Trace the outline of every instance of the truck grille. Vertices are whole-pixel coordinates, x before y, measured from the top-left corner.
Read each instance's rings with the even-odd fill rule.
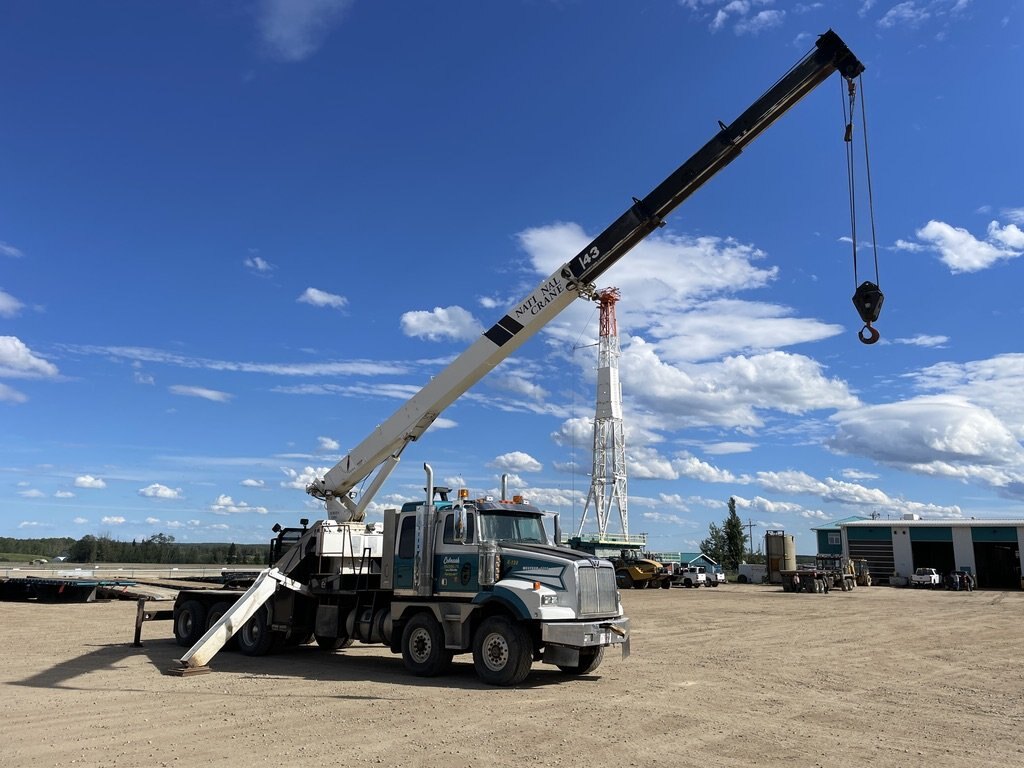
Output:
[[[590,565],[580,565],[578,569],[579,598],[580,612],[581,617],[590,616],[616,616],[618,612],[617,587],[613,568],[601,568]]]

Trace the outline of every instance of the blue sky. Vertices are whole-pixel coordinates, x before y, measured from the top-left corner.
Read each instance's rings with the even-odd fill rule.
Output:
[[[631,532],[648,532],[653,550],[692,550],[733,496],[743,521],[796,534],[800,552],[813,552],[812,526],[849,515],[1024,518],[1024,352],[1019,341],[1024,245],[1024,165],[1016,137],[1024,120],[1024,2],[941,0],[790,3],[752,0],[522,1],[272,0],[215,3],[9,2],[0,9],[0,496],[0,536],[108,535],[127,540],[165,531],[182,541],[264,541],[272,524],[322,516],[303,490],[540,281],[713,136],[719,119],[729,123],[813,46],[814,36],[833,27],[862,60],[881,285],[886,294],[877,346],[858,342],[839,77],[820,86],[674,213],[664,228],[602,276],[600,287],[618,286]],[[452,485],[494,493],[504,471],[528,498],[578,523],[589,484],[598,315],[581,300],[457,402],[405,456],[369,512],[421,496],[424,460]],[[874,278],[863,166],[857,176],[861,280]]]

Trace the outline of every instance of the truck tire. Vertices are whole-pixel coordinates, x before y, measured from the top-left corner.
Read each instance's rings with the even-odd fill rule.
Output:
[[[485,618],[476,630],[473,643],[473,654],[474,664],[478,677],[487,684],[501,686],[510,686],[520,684],[529,673],[532,663],[532,642],[524,628],[505,616],[498,615]]]
[[[568,675],[577,676],[589,674],[596,670],[600,665],[603,660],[605,648],[603,647],[581,649],[579,653],[580,659],[578,665],[558,665],[558,669]]]
[[[353,640],[347,636],[337,637],[330,637],[322,635],[314,634],[314,640],[319,648],[326,651],[333,651],[349,647],[353,644]]]
[[[669,579],[664,579],[661,583],[661,588],[664,589],[670,589],[671,587],[671,580]]]
[[[207,614],[206,629],[209,630],[230,608],[233,603],[226,601],[221,601],[212,605]],[[237,643],[236,635],[232,636],[225,644],[224,649],[231,650],[237,649]]]
[[[175,639],[179,645],[188,648],[192,647],[206,631],[207,625],[206,610],[202,603],[197,600],[191,599],[185,601],[175,609],[173,617]]]
[[[616,574],[617,580],[621,585],[621,589],[629,589],[634,587],[634,581],[631,575],[626,571],[621,571]]]
[[[684,585],[686,588],[690,588],[694,586],[692,580],[688,578],[684,580]]]
[[[740,574],[737,578],[737,582],[741,584],[744,584],[748,583],[748,579],[746,575],[744,574]]]
[[[403,661],[407,670],[416,675],[424,677],[436,676],[444,672],[450,666],[454,652],[445,648],[443,628],[431,614],[424,612],[416,614],[406,622],[402,635],[401,646]]]
[[[274,645],[274,638],[269,619],[269,609],[265,605],[260,607],[252,617],[244,624],[236,635],[239,649],[245,656],[260,656],[268,654]]]

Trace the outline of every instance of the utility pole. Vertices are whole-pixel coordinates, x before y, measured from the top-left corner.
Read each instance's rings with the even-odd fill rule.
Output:
[[[749,553],[752,557],[754,553],[753,550],[753,541],[752,532],[753,524],[752,520],[748,516],[748,533],[749,549]]]

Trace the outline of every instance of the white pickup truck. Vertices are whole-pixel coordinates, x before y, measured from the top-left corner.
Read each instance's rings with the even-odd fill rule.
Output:
[[[695,587],[707,586],[708,582],[708,577],[705,566],[682,566],[676,573],[673,580],[673,584],[680,584],[688,588]]]
[[[706,570],[707,586],[717,587],[718,585],[726,583],[726,575],[720,566],[714,566]]]
[[[916,569],[915,573],[911,577],[911,583],[914,588],[938,588],[941,584],[941,577],[937,570],[933,568],[921,567]]]

